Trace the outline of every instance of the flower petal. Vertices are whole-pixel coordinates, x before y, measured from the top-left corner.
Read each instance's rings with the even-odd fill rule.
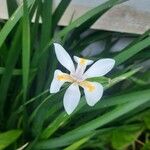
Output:
[[[74,56],[74,59],[77,64],[76,70],[74,75],[79,79],[81,80],[85,79],[83,77],[83,75],[87,66],[93,63],[93,61],[91,60],[86,59],[77,57],[78,56]]]
[[[115,61],[116,60],[112,59],[107,58],[105,59],[101,59],[95,62],[84,74],[85,79],[89,78],[102,76],[106,74],[114,67]]]
[[[83,81],[84,82],[80,85],[84,88],[85,97],[88,105],[90,106],[94,106],[101,98],[103,94],[103,86],[99,83],[95,82]]]
[[[76,63],[82,65],[87,65],[85,66],[90,65],[93,63],[93,60],[86,59],[75,56],[74,55],[74,59]]]
[[[54,75],[54,77],[50,86],[50,93],[57,93],[60,89],[62,85],[66,82],[71,82],[71,78],[70,75],[67,74],[62,72],[59,70],[55,70]]]
[[[68,115],[70,115],[74,110],[77,106],[79,102],[81,94],[79,88],[79,87],[76,83],[72,83],[74,84],[71,84],[67,90],[66,90],[63,101],[64,107]]]
[[[60,44],[56,43],[54,43],[55,50],[56,56],[59,62],[67,69],[71,72],[74,72],[75,70],[75,68],[73,62],[71,58],[67,52]]]

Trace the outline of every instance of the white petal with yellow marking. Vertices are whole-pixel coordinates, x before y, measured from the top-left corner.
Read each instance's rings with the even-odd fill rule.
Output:
[[[76,69],[75,74],[78,78],[82,80],[84,78],[82,78],[84,73],[87,66],[88,65],[92,64],[94,62],[92,60],[84,59],[85,58],[80,58],[76,56],[74,56],[74,60],[75,60],[77,64],[77,68]]]
[[[57,93],[60,89],[62,85],[67,81],[65,80],[60,80],[59,77],[65,74],[63,73],[59,70],[55,70],[54,75],[52,82],[50,86],[50,93]]]
[[[56,43],[54,43],[55,50],[56,56],[59,62],[67,69],[71,72],[74,72],[75,70],[75,68],[73,62],[71,58],[67,52],[60,44]]]
[[[87,82],[87,84],[85,83],[85,85],[81,87],[85,88],[84,89],[85,97],[88,105],[90,106],[94,106],[101,98],[103,94],[103,86],[99,83],[95,82],[83,81],[86,82]]]
[[[105,58],[107,59],[101,59],[96,62],[84,73],[84,77],[85,79],[89,78],[102,76],[106,74],[113,68],[115,64],[115,60],[113,59]]]
[[[64,107],[67,113],[68,114],[70,115],[75,109],[77,106],[79,102],[81,94],[79,88],[79,87],[76,83],[72,83],[74,84],[71,84],[67,90],[66,90],[63,101]]]
[[[74,59],[76,63],[82,65],[87,65],[85,66],[90,65],[93,63],[93,60],[86,59],[75,56],[74,55]]]

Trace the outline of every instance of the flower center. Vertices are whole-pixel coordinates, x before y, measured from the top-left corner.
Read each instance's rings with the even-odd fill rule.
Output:
[[[76,74],[72,74],[70,75],[74,81],[75,82],[79,83],[85,80],[84,79],[82,76],[81,76],[75,73]]]
[[[63,73],[65,74],[61,74],[57,76],[57,80],[61,81],[74,82],[78,83],[78,84],[84,80],[84,79],[76,74],[69,74],[71,75],[67,74]]]
[[[93,92],[95,89],[95,87],[91,82],[84,80],[85,79],[81,76],[79,76],[76,74],[75,73],[70,75],[68,74],[62,73],[64,74],[61,74],[57,76],[57,80],[62,81],[64,81],[78,84],[80,86],[87,89],[89,92]]]

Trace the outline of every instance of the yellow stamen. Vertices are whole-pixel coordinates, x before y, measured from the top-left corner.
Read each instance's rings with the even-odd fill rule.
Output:
[[[80,87],[81,85],[82,87],[87,89],[89,92],[93,92],[95,90],[95,86],[90,82],[88,81],[84,81],[80,83]]]
[[[63,73],[65,74],[61,74],[57,76],[57,79],[61,81],[73,82],[73,80],[71,76],[67,74]]]
[[[80,63],[81,65],[85,65],[87,61],[86,59],[80,58],[79,64]]]

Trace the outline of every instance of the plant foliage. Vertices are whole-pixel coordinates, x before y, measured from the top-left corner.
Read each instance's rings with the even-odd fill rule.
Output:
[[[7,1],[10,18],[6,21],[0,23],[0,149],[9,149],[26,148],[29,150],[35,149],[39,150],[60,149],[68,150],[85,149],[124,149],[128,148],[133,150],[137,149],[148,150],[150,143],[150,87],[150,65],[142,65],[149,60],[150,56],[149,50],[150,46],[150,30],[142,35],[134,35],[135,40],[119,52],[112,52],[111,49],[115,39],[119,39],[124,36],[134,36],[131,34],[118,33],[107,31],[94,31],[85,36],[82,35],[91,28],[91,26],[103,13],[121,1],[117,0],[110,0],[94,8],[75,20],[70,20],[70,24],[65,27],[61,27],[57,26],[58,23],[71,1],[72,0],[62,0],[53,13],[52,9],[53,1],[49,0],[23,0],[22,4],[18,5],[13,1]],[[116,65],[114,71],[109,74],[107,78],[93,78],[90,80],[99,82],[103,84],[105,88],[105,94],[100,102],[92,108],[86,105],[84,96],[82,97],[79,105],[75,112],[71,115],[67,115],[63,108],[62,101],[64,92],[67,86],[64,86],[59,93],[53,94],[49,94],[49,86],[53,77],[54,70],[59,67],[56,57],[54,53],[53,42],[60,42],[70,54],[80,56],[83,49],[93,43],[100,41],[107,42],[103,52],[89,58],[96,60],[105,57],[116,59]]]

